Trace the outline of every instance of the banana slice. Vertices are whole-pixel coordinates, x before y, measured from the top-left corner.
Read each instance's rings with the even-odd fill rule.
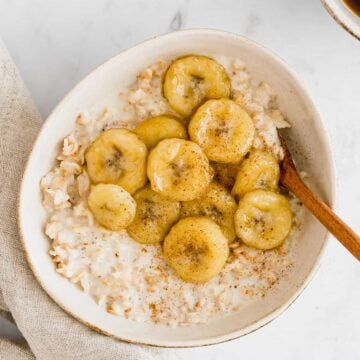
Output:
[[[240,201],[238,209],[235,215],[235,226],[236,232],[239,237],[246,245],[263,250],[268,250],[277,247],[283,243],[291,230],[292,222],[292,214],[289,203],[286,197],[270,191],[260,190],[256,190],[245,194]]]
[[[227,189],[231,191],[235,183],[236,177],[239,169],[239,165],[237,164],[225,164],[212,162],[211,165],[214,170],[215,174],[214,175],[214,180],[221,184],[222,185]]]
[[[147,149],[144,143],[132,132],[126,129],[111,129],[106,131],[98,137],[87,151],[85,156],[88,174],[93,183],[108,183],[120,185],[127,191],[132,194],[138,189],[144,186],[146,182],[146,163]]]
[[[221,230],[228,240],[231,243],[236,237],[234,225],[234,215],[237,209],[237,206],[235,200],[225,188],[219,184],[212,182],[208,187],[205,194],[198,199],[192,201],[182,202],[181,217],[204,216],[209,218],[220,226]]]
[[[99,184],[91,187],[91,190],[88,199],[88,203],[89,207],[97,221],[102,225],[107,228],[114,231],[125,229],[134,219],[136,211],[136,203],[129,193],[119,186],[111,184]]]
[[[209,100],[199,108],[191,119],[188,130],[191,140],[195,142],[201,146],[210,160],[222,163],[238,163],[246,154],[252,145],[255,133],[255,129],[252,121],[248,113],[233,101],[228,99],[221,99],[219,100]]]
[[[169,67],[166,73],[163,88],[163,92],[171,107],[182,116],[187,117],[191,114],[196,107],[199,106],[204,99],[212,99],[227,98],[230,96],[231,88],[230,80],[223,66],[218,63],[214,60],[204,56],[185,56],[174,61]]]
[[[150,153],[148,160],[147,172],[153,190],[172,200],[179,201],[190,201],[202,195],[211,180],[213,175],[213,171],[209,164],[209,162],[204,153],[198,145],[190,141],[179,139],[165,139],[160,142]]]
[[[177,120],[173,117],[165,115],[161,115],[163,116],[159,116],[147,119],[140,124],[134,131],[138,136],[145,144],[149,148],[153,147],[160,141],[167,138],[178,138],[187,139],[187,133],[185,127]]]
[[[127,229],[130,236],[136,241],[145,244],[152,244],[161,242],[171,227],[180,217],[180,203],[173,201],[167,199],[152,190],[150,186],[144,188],[137,191],[134,196],[137,204],[135,219]]]
[[[175,272],[179,277],[185,281],[196,283],[203,283],[218,275],[224,266],[229,254],[228,241],[217,224],[205,217],[189,217],[181,220],[172,227],[169,233],[164,240],[163,249],[165,261]]]
[[[240,165],[235,184],[232,193],[235,197],[241,198],[246,193],[258,189],[268,190],[276,192],[278,191],[278,183],[280,176],[280,169],[278,161],[268,152],[257,150],[253,150],[250,154]]]

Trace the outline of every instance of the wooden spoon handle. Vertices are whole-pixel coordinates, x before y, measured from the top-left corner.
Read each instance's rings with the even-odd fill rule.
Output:
[[[298,198],[312,213],[343,245],[346,248],[360,261],[360,237],[347,225],[316,195],[307,187],[295,170],[289,168],[286,175],[282,180],[283,185],[288,188],[291,192],[295,194]]]

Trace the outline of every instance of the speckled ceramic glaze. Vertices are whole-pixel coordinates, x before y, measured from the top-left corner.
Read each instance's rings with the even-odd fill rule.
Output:
[[[46,121],[35,143],[26,168],[20,193],[19,216],[19,225],[24,247],[30,266],[39,282],[56,303],[74,317],[98,331],[126,341],[168,347],[183,347],[207,345],[230,340],[242,336],[263,326],[275,318],[291,304],[306,286],[318,265],[326,240],[327,232],[310,214],[306,214],[305,222],[302,229],[302,235],[295,248],[295,258],[293,266],[287,278],[271,290],[266,297],[253,302],[245,311],[218,319],[211,319],[209,323],[187,327],[170,328],[166,326],[133,322],[122,317],[112,315],[106,312],[87,295],[57,273],[48,252],[50,244],[43,231],[46,217],[46,213],[42,206],[39,185],[40,179],[53,165],[60,141],[72,130],[76,115],[81,111],[98,106],[105,106],[105,100],[111,94],[129,85],[139,71],[158,59],[168,59],[191,53],[215,53],[241,59],[246,63],[252,76],[269,83],[277,93],[280,107],[292,124],[292,129],[288,130],[291,147],[299,167],[308,173],[311,186],[326,201],[332,205],[334,197],[334,174],[333,163],[327,136],[319,114],[309,96],[294,74],[283,61],[261,46],[243,37],[225,32],[210,30],[187,30],[154,38],[121,53],[98,68],[77,85],[56,108]]]

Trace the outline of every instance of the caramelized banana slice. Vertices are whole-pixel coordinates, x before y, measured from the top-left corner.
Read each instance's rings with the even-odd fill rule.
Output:
[[[236,178],[239,168],[239,164],[225,164],[212,162],[211,165],[214,170],[215,174],[214,175],[214,180],[221,184],[222,185],[227,189],[231,191],[235,183]]]
[[[268,190],[276,192],[278,189],[278,183],[280,175],[280,169],[279,164],[275,158],[268,152],[257,150],[255,150],[250,153],[249,157],[241,162],[232,194],[240,199],[245,193],[258,189]]]
[[[149,148],[153,147],[160,141],[167,138],[178,138],[187,139],[187,133],[185,127],[177,120],[173,117],[165,115],[154,117],[144,120],[135,130],[135,132],[138,136],[145,144]]]
[[[212,178],[213,172],[205,155],[199,146],[193,142],[181,139],[165,139],[158,143],[156,147],[151,150],[148,160],[147,172],[153,190],[172,200],[179,201],[187,201],[192,200],[202,195]]]
[[[236,237],[234,225],[234,217],[237,207],[235,200],[224,187],[214,182],[212,182],[208,187],[205,194],[198,199],[192,201],[182,202],[181,217],[204,216],[209,218],[219,225],[224,235],[225,235],[229,242],[232,242]]]
[[[105,227],[114,231],[124,229],[132,222],[135,216],[136,208],[136,203],[129,193],[119,186],[111,184],[100,184],[92,186],[88,199],[88,204],[91,211],[98,222]]]
[[[228,99],[221,99],[219,100],[209,100],[199,108],[191,119],[188,130],[191,140],[195,142],[201,146],[210,160],[222,163],[238,163],[246,154],[252,145],[255,133],[255,129],[252,121],[248,113],[233,101]]]
[[[218,63],[214,60],[204,56],[185,56],[174,61],[169,67],[166,73],[163,88],[163,92],[171,107],[178,113],[184,117],[189,117],[195,108],[199,106],[204,99],[212,99],[227,98],[230,96],[231,86],[229,78],[223,66]]]
[[[163,247],[164,256],[165,260],[178,276],[185,281],[196,283],[203,283],[218,275],[224,266],[228,257],[229,253],[228,243],[219,226],[209,219],[202,217],[189,217],[181,220],[172,227],[164,242]]]
[[[121,186],[130,193],[134,193],[138,189],[144,186],[146,182],[146,163],[147,149],[144,143],[131,131],[124,129],[111,129],[106,131],[97,138],[87,151],[85,156],[88,174],[93,183],[105,183],[116,184]]]
[[[283,243],[291,230],[292,222],[292,214],[289,202],[286,197],[270,191],[260,190],[255,190],[244,195],[240,201],[238,209],[235,215],[235,225],[236,233],[243,242],[249,246],[263,250],[268,250],[277,247]]]
[[[136,241],[145,244],[152,244],[161,242],[171,227],[180,217],[180,203],[166,199],[161,195],[153,191],[150,186],[144,188],[137,191],[134,196],[137,204],[137,208],[135,218],[127,230],[130,236]]]

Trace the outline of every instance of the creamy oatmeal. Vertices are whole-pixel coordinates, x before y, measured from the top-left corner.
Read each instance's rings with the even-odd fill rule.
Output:
[[[125,230],[109,231],[99,225],[88,208],[87,201],[90,190],[90,180],[85,168],[85,152],[89,146],[104,130],[112,128],[124,128],[133,129],[146,118],[163,114],[175,114],[162,94],[162,79],[169,63],[158,61],[139,73],[138,77],[130,87],[119,94],[119,104],[126,103],[121,116],[116,115],[119,111],[110,107],[99,114],[88,112],[79,114],[75,120],[74,130],[64,139],[62,149],[56,158],[57,164],[41,181],[44,208],[49,212],[45,232],[52,242],[50,253],[56,266],[56,271],[78,286],[108,312],[134,320],[166,324],[173,326],[207,322],[213,317],[244,310],[249,303],[265,296],[270,289],[285,277],[292,265],[291,252],[302,222],[302,206],[296,199],[289,195],[291,207],[294,215],[292,230],[285,243],[276,249],[266,251],[253,249],[236,240],[230,244],[230,255],[225,266],[219,275],[204,284],[196,284],[185,282],[178,278],[163,260],[161,245],[142,245],[132,240]],[[290,126],[278,107],[275,93],[268,83],[254,81],[242,61],[219,57],[213,57],[227,69],[231,82],[233,100],[249,113],[256,129],[253,147],[257,149],[266,149],[280,161],[283,156],[276,129]]]

